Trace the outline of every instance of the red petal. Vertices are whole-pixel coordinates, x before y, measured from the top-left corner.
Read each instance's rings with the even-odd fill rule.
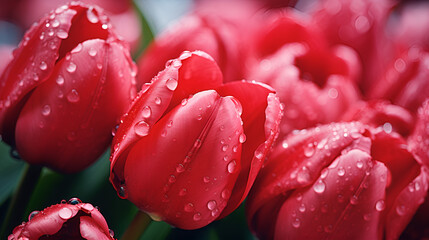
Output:
[[[141,209],[157,216],[175,226],[185,229],[195,229],[206,225],[217,218],[227,203],[233,186],[241,167],[241,144],[238,137],[243,133],[240,119],[236,105],[236,100],[230,97],[221,98],[215,91],[204,91],[196,94],[172,110],[151,128],[147,136],[142,138],[132,147],[125,164],[124,171],[125,183],[124,187],[129,199]]]
[[[241,158],[242,166],[242,170],[234,187],[234,191],[226,209],[222,214],[221,218],[227,215],[237,208],[247,195],[274,141],[278,134],[278,127],[282,114],[280,103],[273,93],[273,89],[266,85],[254,82],[231,82],[219,88],[219,93],[224,96],[232,95],[241,103],[243,124],[246,140],[243,145],[243,150]]]
[[[80,229],[81,235],[84,239],[91,240],[100,240],[107,239],[107,240],[111,239],[108,232],[107,233],[102,230],[93,220],[91,217],[87,216],[84,216],[80,217]]]
[[[345,239],[349,238],[362,239],[377,239],[381,237],[378,224],[384,206],[385,190],[387,179],[387,170],[385,166],[377,162],[373,162],[369,154],[360,150],[352,150],[338,157],[330,167],[323,170],[320,176],[312,186],[296,190],[283,205],[279,213],[276,224],[275,239]],[[345,171],[343,175],[341,171]]]
[[[111,169],[111,174],[110,179],[117,191],[123,179],[123,169],[130,146],[141,138],[134,130],[134,127],[137,123],[146,124],[151,127],[164,115],[179,104],[182,100],[187,98],[191,95],[203,90],[212,89],[220,85],[222,80],[220,71],[212,58],[203,52],[198,51],[194,52],[184,52],[178,59],[172,60],[166,64],[166,68],[155,77],[150,84],[145,84],[127,114],[121,119],[121,123],[112,144]]]
[[[117,122],[120,115],[125,112],[135,92],[132,82],[131,66],[129,64],[129,59],[121,45],[116,43],[107,43],[102,40],[88,40],[71,52],[70,59],[66,57],[56,64],[53,73],[46,82],[34,90],[22,110],[17,122],[16,133],[17,148],[23,158],[27,161],[34,164],[43,164],[64,172],[75,172],[81,170],[97,159],[111,141],[111,130]],[[93,58],[89,53],[93,51],[97,53]],[[34,139],[39,139],[35,144]]]
[[[429,166],[429,108],[429,100],[426,100],[422,107],[418,111],[418,119],[413,133],[409,140],[409,144],[410,150],[415,156],[417,161],[424,165]]]

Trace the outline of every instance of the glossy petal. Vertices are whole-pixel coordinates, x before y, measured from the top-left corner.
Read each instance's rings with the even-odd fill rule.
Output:
[[[111,139],[111,129],[118,120],[118,116],[127,109],[132,96],[135,94],[131,79],[131,68],[120,44],[112,43],[107,43],[101,40],[89,40],[76,47],[69,56],[57,63],[51,76],[41,85],[33,91],[21,112],[17,121],[16,134],[17,148],[23,158],[34,164],[41,164],[67,172],[75,172],[87,166],[100,156]],[[93,50],[97,53],[93,58],[88,54]],[[35,138],[39,139],[37,144],[33,143]],[[62,161],[56,161],[60,155]],[[80,158],[79,162],[74,160]]]
[[[383,164],[372,161],[371,156],[366,152],[359,150],[351,150],[338,157],[329,167],[324,169],[320,177],[309,187],[295,190],[282,207],[278,215],[274,239],[374,239],[380,235],[378,224],[384,206],[385,190],[387,179],[387,169]]]
[[[150,127],[154,125],[160,118],[177,105],[185,98],[200,91],[214,88],[220,85],[222,81],[222,77],[218,67],[211,57],[204,53],[199,51],[195,52],[185,52],[177,59],[171,60],[164,70],[155,77],[150,84],[145,84],[126,115],[121,120],[122,123],[117,131],[112,144],[111,169],[112,173],[110,179],[118,191],[117,185],[123,181],[123,167],[130,147],[141,138],[134,130],[134,126],[143,121]]]
[[[409,140],[409,144],[410,150],[415,156],[417,161],[426,166],[429,166],[429,108],[429,100],[426,100],[422,107],[418,111],[418,118],[414,132]]]
[[[142,209],[149,212],[178,227],[186,229],[193,229],[201,227],[216,219],[227,203],[234,183],[241,169],[241,162],[240,158],[241,148],[239,137],[243,132],[241,121],[236,100],[230,97],[220,97],[215,91],[206,91],[196,94],[187,100],[186,104],[177,106],[151,128],[148,135],[140,139],[131,149],[124,170],[126,192],[129,199]],[[145,189],[144,193],[140,189]]]
[[[99,240],[110,239],[102,229],[101,230],[97,224],[88,216],[83,216],[81,217],[80,218],[80,230],[82,237],[88,240]]]
[[[243,82],[234,82],[226,84],[218,89],[219,93],[224,96],[233,95],[241,104],[245,141],[243,145],[243,151],[241,156],[242,162],[242,169],[238,179],[234,187],[234,191],[226,209],[222,214],[221,218],[227,215],[237,208],[247,195],[273,144],[278,134],[278,127],[282,116],[282,112],[279,100],[273,93],[273,89],[266,85],[258,83],[241,81]]]

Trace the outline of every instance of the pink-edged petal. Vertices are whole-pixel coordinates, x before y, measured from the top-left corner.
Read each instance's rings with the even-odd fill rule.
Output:
[[[26,95],[43,82],[49,77],[59,56],[58,52],[64,36],[68,33],[71,26],[72,18],[76,15],[76,11],[70,9],[66,9],[58,13],[51,13],[52,19],[48,16],[41,19],[37,24],[32,26],[26,33],[18,48],[13,52],[14,57],[1,76],[0,85],[0,126],[3,140],[10,144],[14,144],[14,132],[16,119],[22,106],[23,101],[25,101]],[[44,27],[47,23],[51,27]],[[55,28],[51,25],[55,24]]]
[[[425,166],[429,166],[429,108],[429,100],[426,100],[422,106],[418,111],[418,117],[416,125],[414,131],[412,135],[408,141],[410,150],[415,156],[416,160],[425,165]]]
[[[340,156],[327,168],[322,171],[321,175],[311,186],[297,190],[285,201],[279,212],[276,223],[274,239],[380,239],[379,224],[381,213],[384,209],[385,188],[387,183],[387,168],[379,162],[374,162],[368,153],[360,150],[351,150]]]
[[[400,134],[405,137],[409,135],[414,127],[414,117],[410,112],[403,108],[399,106],[391,104],[384,100],[372,100],[365,102],[361,101],[354,104],[351,107],[342,117],[341,121],[358,121],[362,123],[366,124],[375,128],[380,127],[387,133],[396,132]]]
[[[222,81],[222,77],[219,69],[211,57],[205,53],[200,51],[193,52],[185,52],[177,59],[172,60],[167,63],[165,69],[153,78],[152,82],[145,84],[139,94],[135,99],[131,107],[123,117],[112,144],[111,167],[111,174],[110,179],[116,189],[119,190],[119,186],[124,180],[123,173],[123,169],[129,149],[134,143],[148,133],[135,132],[135,126],[139,124],[140,127],[147,126],[147,131],[165,114],[191,95],[204,90],[212,89],[220,85]]]
[[[23,231],[23,235],[31,239],[37,239],[44,235],[53,235],[60,231],[64,223],[76,216],[79,211],[79,207],[74,205],[66,204],[57,204],[43,210],[43,213],[36,214],[30,221],[25,224]]]
[[[62,59],[57,63],[53,72],[47,81],[33,91],[21,112],[17,122],[16,133],[17,148],[23,158],[27,161],[34,164],[42,164],[64,172],[74,172],[82,169],[97,159],[105,149],[111,140],[111,130],[118,121],[118,116],[124,113],[135,94],[135,87],[132,83],[132,69],[121,45],[115,42],[109,43],[98,39],[86,41],[74,49],[68,57]],[[34,139],[39,139],[35,144]],[[57,161],[60,157],[62,161]],[[95,51],[95,55],[91,56]]]
[[[428,186],[428,176],[426,172],[422,168],[419,175],[403,189],[395,200],[392,207],[386,216],[385,235],[385,239],[398,239],[403,231],[406,227],[420,206],[425,200],[427,194]]]
[[[351,148],[369,151],[370,145],[369,138],[365,137],[365,129],[361,124],[355,123],[336,123],[302,131],[291,134],[275,147],[269,159],[265,164],[256,181],[247,202],[247,214],[251,220],[265,204],[288,193],[290,190],[302,187],[306,187],[314,183],[319,176],[323,168],[328,166],[344,149]],[[251,226],[255,228],[258,226]]]
[[[244,131],[243,141],[245,139],[241,156],[242,169],[235,185],[234,190],[226,208],[221,217],[223,217],[227,215],[237,208],[247,195],[256,177],[264,162],[266,156],[271,149],[271,147],[278,134],[278,127],[282,114],[282,108],[278,99],[273,93],[272,88],[264,84],[253,82],[241,81],[243,82],[232,82],[224,85],[218,89],[219,93],[223,96],[234,96],[240,103],[242,110],[242,116]]]
[[[129,200],[136,204],[139,208],[170,223],[175,226],[185,229],[195,229],[206,225],[216,219],[225,207],[232,191],[233,186],[241,169],[241,162],[240,155],[242,151],[240,137],[243,133],[237,100],[231,97],[220,97],[214,90],[197,93],[175,108],[154,125],[147,136],[140,139],[132,148],[128,156],[124,169],[125,185],[122,186]]]
[[[91,217],[87,216],[83,216],[81,217],[80,218],[80,231],[81,235],[84,239],[91,240],[103,240],[107,239],[107,240],[111,239],[108,232],[107,233],[100,228],[98,224],[96,224]]]

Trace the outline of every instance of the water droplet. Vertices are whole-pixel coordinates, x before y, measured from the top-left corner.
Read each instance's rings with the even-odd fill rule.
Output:
[[[357,168],[361,169],[363,166],[363,162],[359,160],[359,162],[358,160],[356,164]]]
[[[392,132],[393,128],[391,124],[387,122],[383,124],[383,128],[384,132],[388,133],[389,134]]]
[[[282,147],[285,149],[287,149],[289,146],[286,140],[285,139],[282,143]]]
[[[80,203],[82,203],[82,201],[78,198],[72,198],[68,200],[67,203],[72,205],[76,205]]]
[[[44,116],[48,116],[51,112],[51,107],[49,105],[45,105],[42,109],[42,115]]]
[[[236,162],[237,161],[233,160],[229,162],[227,166],[227,169],[229,173],[233,173],[236,169]]]
[[[149,106],[145,106],[142,110],[142,117],[147,119],[148,118],[151,116],[152,112],[150,107]]]
[[[57,37],[61,39],[66,39],[68,37],[68,33],[62,30],[59,30],[56,34]]]
[[[217,202],[214,200],[210,200],[212,201],[208,201],[207,206],[208,209],[210,210],[214,210],[217,206]]]
[[[30,213],[28,217],[28,221],[31,221],[36,215],[40,213],[39,211],[34,211]]]
[[[192,212],[194,209],[194,205],[191,203],[189,203],[184,206],[184,211],[188,212]]]
[[[330,88],[328,91],[328,96],[333,99],[336,99],[338,96],[338,90],[334,88]]]
[[[166,82],[166,86],[169,90],[173,91],[177,88],[178,82],[177,80],[173,78],[169,78],[169,80],[168,78]]]
[[[150,126],[149,124],[142,120],[142,121],[139,122],[135,124],[134,129],[135,133],[139,136],[143,137],[148,135],[149,134]]]
[[[181,61],[177,60],[174,60],[172,64],[174,68],[175,67],[178,68],[182,66],[182,65]]]
[[[76,64],[75,64],[72,62],[70,62],[67,68],[67,70],[70,74],[71,73],[75,72],[77,67]]]
[[[315,192],[320,194],[324,192],[326,187],[325,183],[321,180],[319,180],[313,185],[313,189]]]
[[[234,147],[232,149],[234,153],[238,152],[238,145],[234,145],[236,146],[232,146]]]
[[[354,195],[350,198],[350,202],[352,205],[356,205],[358,202],[358,197],[355,195]]]
[[[197,115],[197,119],[198,121],[202,120],[202,115],[200,114]]]
[[[185,168],[183,164],[178,164],[177,168],[176,166],[176,170],[179,174],[180,173],[185,171]]]
[[[406,68],[406,64],[404,60],[401,58],[400,58],[396,60],[394,64],[394,68],[400,73],[404,72]]]
[[[55,20],[52,20],[51,24],[53,28],[57,28],[60,24],[60,23],[57,19],[53,19]]]
[[[88,8],[87,12],[86,13],[87,18],[89,22],[93,23],[97,23],[99,20],[97,16],[93,11],[93,8]]]
[[[297,218],[295,218],[292,222],[292,226],[295,228],[299,228],[301,223],[299,219]]]
[[[239,142],[242,143],[244,143],[246,140],[246,136],[243,132],[242,134],[240,134],[239,138]]]
[[[221,193],[221,197],[226,200],[228,200],[231,194],[231,193],[228,189],[224,189]]]
[[[302,203],[299,208],[298,210],[303,213],[306,211],[306,207],[305,207],[304,203]]]
[[[59,85],[63,85],[65,80],[63,76],[62,78],[62,75],[58,75],[57,80],[56,78],[56,83]]]
[[[162,221],[162,219],[161,215],[160,215],[156,213],[147,213],[152,220],[158,222]]]
[[[343,167],[339,167],[337,171],[338,176],[344,176],[345,174],[345,169]]]
[[[66,207],[62,208],[61,211],[60,209],[58,213],[59,217],[65,220],[67,220],[71,218],[73,214],[72,210]]]
[[[46,62],[42,61],[40,64],[40,66],[39,66],[41,70],[46,70],[47,69],[47,65]]]
[[[400,216],[401,216],[405,215],[406,211],[405,211],[406,209],[404,205],[398,205],[396,208],[396,213]]]
[[[37,82],[39,79],[39,75],[38,77],[37,73],[33,73],[33,80]]]
[[[125,185],[121,185],[119,188],[118,193],[119,196],[124,199],[127,198],[128,194],[127,190]]]
[[[378,211],[383,211],[385,207],[385,205],[384,200],[380,200],[378,201],[377,201],[375,205],[375,209]]]
[[[226,144],[222,146],[221,150],[224,152],[226,152],[229,146]]]
[[[13,159],[17,160],[21,160],[20,156],[18,152],[15,148],[11,148],[10,151],[10,155]]]
[[[199,139],[197,139],[194,143],[194,148],[200,148],[202,143],[201,144],[201,140]]]
[[[314,155],[313,154],[315,153],[315,148],[313,143],[309,143],[304,149],[304,154],[306,157],[310,157]]]
[[[186,99],[182,99],[181,104],[183,106],[185,106],[187,104],[188,100],[185,98]]]
[[[187,189],[185,188],[181,189],[179,192],[179,196],[185,196],[187,193]]]
[[[93,48],[90,48],[90,51],[89,49],[88,53],[91,57],[95,57],[97,54],[97,50]]]
[[[210,177],[206,176],[204,177],[203,178],[203,182],[205,183],[209,183],[210,181]]]
[[[235,98],[231,98],[231,99],[233,102],[236,108],[236,110],[239,116],[243,115],[242,114],[242,106],[240,102]]]
[[[201,213],[197,212],[198,213],[194,214],[193,219],[194,221],[198,221],[201,220],[202,216],[201,218]]]
[[[80,97],[76,89],[72,89],[67,95],[67,98],[69,102],[74,103],[78,102],[80,99]]]
[[[161,102],[161,98],[157,97],[155,97],[155,104],[160,105],[162,101]]]
[[[103,64],[101,63],[97,63],[96,65],[97,69],[101,70],[103,68]]]
[[[310,176],[311,178],[308,168],[304,166],[305,167],[303,167],[298,171],[297,175],[297,179],[298,183],[306,183],[310,181]]]
[[[109,229],[109,234],[111,238],[114,238],[114,231],[111,229]]]

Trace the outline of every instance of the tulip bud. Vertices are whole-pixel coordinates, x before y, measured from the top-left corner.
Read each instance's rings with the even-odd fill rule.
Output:
[[[270,158],[258,177],[247,200],[248,221],[251,229],[262,239],[397,239],[406,226],[417,209],[423,202],[428,190],[428,175],[407,149],[405,140],[397,134],[391,134],[361,124],[357,122],[350,123],[335,123],[293,133],[284,139],[274,150]]]
[[[113,231],[109,230],[107,223],[103,216],[96,207],[89,203],[82,203],[78,198],[72,198],[67,203],[64,199],[60,204],[53,205],[41,211],[34,211],[29,215],[28,222],[24,222],[13,230],[13,232],[8,238],[8,240],[27,239],[58,239],[71,240],[76,239],[101,240],[114,239],[113,235]]]
[[[214,60],[204,52],[185,52],[178,58],[168,62],[164,71],[160,72],[149,84],[145,84],[129,111],[122,119],[112,144],[111,167],[110,179],[121,198],[127,198],[142,210],[149,213],[154,219],[163,220],[177,227],[185,229],[194,229],[202,227],[217,219],[228,215],[244,200],[277,134],[282,111],[279,101],[271,88],[265,85],[252,82],[233,82],[222,86],[222,75]]]
[[[111,28],[107,18],[100,9],[77,3],[71,3],[55,10],[43,18],[27,32],[19,46],[14,52],[14,57],[3,73],[0,79],[0,132],[4,141],[17,149],[22,158],[32,164],[44,165],[63,172],[75,172],[83,169],[96,160],[106,148],[111,140],[111,131],[127,108],[135,94],[135,67],[131,59],[126,44],[119,40]]]

